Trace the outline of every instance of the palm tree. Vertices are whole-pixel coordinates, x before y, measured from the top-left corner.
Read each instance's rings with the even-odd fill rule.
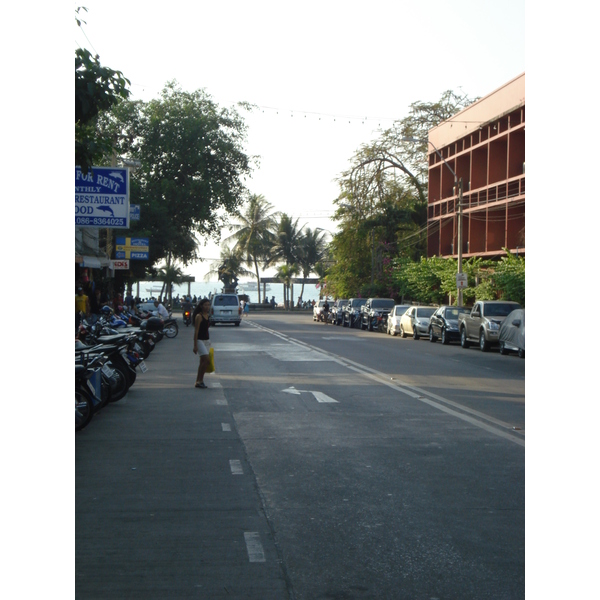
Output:
[[[316,265],[325,259],[328,253],[328,244],[326,240],[327,233],[320,228],[313,229],[307,228],[301,238],[299,266],[301,270],[303,278],[307,278],[314,270]],[[304,282],[301,289],[300,299],[302,299],[304,290]]]
[[[158,300],[162,300],[163,293],[166,291],[169,303],[172,304],[172,288],[174,284],[179,284],[183,282],[184,274],[180,267],[178,267],[171,263],[172,258],[169,253],[166,264],[159,268],[157,273],[158,277],[163,283],[162,289]]]
[[[237,211],[234,216],[241,222],[229,226],[234,233],[224,241],[235,240],[234,250],[242,255],[246,264],[254,266],[258,292],[258,302],[261,304],[260,279],[258,263],[268,256],[273,242],[273,237],[276,224],[275,219],[277,213],[272,212],[273,206],[261,195],[251,195],[245,212]]]
[[[275,232],[274,242],[271,248],[270,255],[265,263],[267,267],[281,262],[289,266],[299,264],[301,254],[301,244],[302,232],[303,226],[298,228],[298,218],[295,222],[286,213],[282,213]]]
[[[231,290],[233,294],[237,285],[238,277],[242,276],[246,277],[254,274],[243,266],[244,260],[241,254],[234,249],[224,246],[221,250],[221,260],[213,261],[211,268],[204,278],[207,282],[216,275],[219,280],[223,282],[225,292]]]
[[[289,296],[289,292],[293,277],[299,273],[299,269],[298,265],[293,265],[285,264],[277,268],[276,276],[281,279],[284,285],[284,305],[286,309],[290,307],[291,304]]]

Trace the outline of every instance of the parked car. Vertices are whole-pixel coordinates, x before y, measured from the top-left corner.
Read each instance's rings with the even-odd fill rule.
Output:
[[[325,300],[318,300],[320,301],[316,302],[313,308],[313,321],[318,321],[323,307],[325,303]]]
[[[436,307],[426,306],[412,306],[401,316],[400,327],[400,336],[403,338],[411,334],[416,341],[422,336],[428,335],[429,322],[430,318],[436,310]]]
[[[512,351],[516,351],[521,359],[525,357],[525,309],[518,309],[511,312],[505,319],[499,329],[498,337],[500,348],[500,353],[505,355]]]
[[[348,303],[348,299],[337,299],[333,304],[331,311],[331,316],[333,324],[338,325],[342,325],[343,315],[343,307]]]
[[[395,305],[394,307],[388,316],[387,329],[387,333],[395,337],[400,331],[400,322],[401,316],[411,307],[408,305]]]
[[[461,338],[461,347],[468,348],[472,342],[478,343],[481,351],[485,352],[489,350],[491,346],[498,343],[498,334],[500,326],[508,314],[514,310],[522,308],[518,303],[509,301],[477,301],[468,314],[459,314],[459,327]]]
[[[366,299],[362,298],[351,298],[348,302],[343,309],[343,326],[354,327],[358,327],[360,324],[360,307],[366,303]]]
[[[369,298],[361,308],[360,312],[361,320],[361,329],[367,329],[371,331],[378,328],[379,323],[384,315],[388,315],[395,305],[394,299],[380,298]]]
[[[241,325],[242,311],[239,299],[238,294],[215,294],[211,300],[211,307],[209,315],[210,325],[225,323],[233,323],[237,326]]]
[[[442,344],[446,345],[451,341],[460,341],[460,334],[458,324],[458,314],[471,312],[469,308],[444,305],[437,309],[431,317],[429,324],[429,338],[431,342],[436,342],[440,337]]]

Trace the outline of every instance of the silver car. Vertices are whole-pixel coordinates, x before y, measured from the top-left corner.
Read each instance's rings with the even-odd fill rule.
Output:
[[[430,318],[438,307],[426,306],[411,306],[402,316],[400,322],[400,336],[403,338],[411,334],[416,341],[422,336],[428,336],[428,331]]]
[[[239,299],[237,294],[217,294],[212,297],[209,318],[211,326],[216,324],[225,323],[233,323],[238,327],[241,321],[242,311]]]
[[[392,310],[388,316],[387,329],[387,334],[394,336],[400,333],[400,320],[402,316],[410,307],[409,305],[396,305]]]

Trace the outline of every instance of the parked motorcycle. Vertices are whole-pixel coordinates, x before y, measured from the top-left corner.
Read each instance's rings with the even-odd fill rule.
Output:
[[[378,332],[382,333],[387,334],[387,325],[389,313],[386,313],[379,317],[377,327]]]

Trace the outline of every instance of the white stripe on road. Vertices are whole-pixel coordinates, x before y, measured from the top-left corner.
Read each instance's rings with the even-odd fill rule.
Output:
[[[259,532],[245,532],[244,535],[246,545],[249,559],[250,562],[264,562],[266,561],[263,548],[260,539]]]
[[[230,465],[231,473],[234,475],[244,475],[240,459],[239,461],[234,459],[229,461]]]
[[[412,398],[453,416],[523,447],[525,443],[523,437],[518,437],[508,432],[512,430],[512,426],[495,418],[428,391],[405,383],[398,379],[395,384],[390,383],[386,374],[359,364],[330,352],[319,349],[319,353],[327,355],[332,360],[347,368]],[[281,339],[286,339],[291,344],[309,349],[313,349],[309,344],[286,336],[261,325],[253,323],[252,325]]]

